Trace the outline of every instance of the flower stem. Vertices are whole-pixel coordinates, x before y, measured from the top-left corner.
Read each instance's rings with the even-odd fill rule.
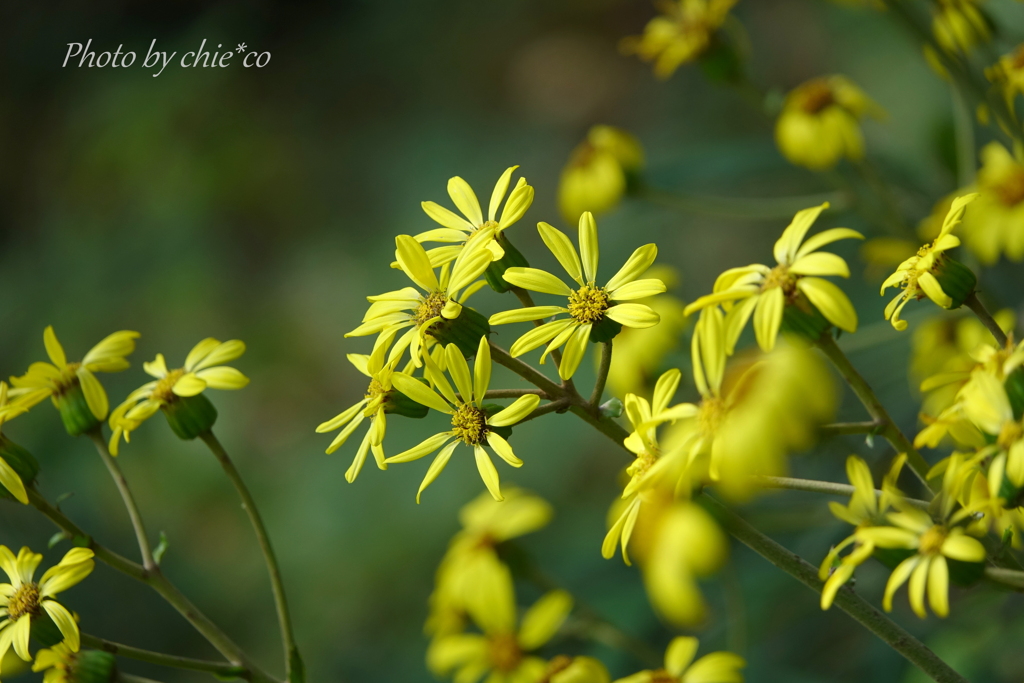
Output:
[[[1017,592],[1024,592],[1024,571],[995,567],[985,567],[985,577],[993,582],[1009,588]]]
[[[549,413],[563,411],[569,409],[570,403],[567,399],[562,398],[550,402],[537,408],[517,423],[517,425]]]
[[[490,341],[492,360],[503,366],[522,377],[542,390],[550,397],[563,397],[567,395],[566,389],[553,381],[532,366],[512,356],[505,349]]]
[[[184,657],[146,650],[103,639],[82,632],[81,637],[82,646],[104,651],[114,655],[163,666],[181,669],[211,673],[221,678],[236,678],[246,680],[250,679],[249,672],[243,668],[232,664]]]
[[[518,398],[527,395],[538,395],[542,398],[547,398],[547,394],[543,391],[539,389],[495,389],[487,391],[484,398],[489,399],[509,399]]]
[[[926,646],[854,592],[851,586],[846,585],[837,592],[834,604],[884,641],[938,683],[968,683],[966,679],[955,671]],[[724,528],[739,541],[819,594],[824,584],[818,577],[818,569],[759,531],[715,499],[705,495],[704,499]]]
[[[829,482],[786,477],[766,476],[756,476],[756,481],[763,487],[819,493],[841,496],[849,496],[855,494],[855,488],[851,485]],[[915,507],[927,510],[931,503],[927,501],[917,499],[903,498],[904,502]],[[881,496],[883,491],[875,490],[876,496]]]
[[[115,459],[111,455],[99,425],[88,433],[117,487],[129,515],[137,540],[142,560],[143,567],[148,571],[154,570],[157,566],[153,556],[142,518],[126,479]]]
[[[254,499],[226,451],[211,430],[200,436],[220,463],[239,495],[256,535],[270,576],[275,605],[284,648],[286,667],[286,678],[291,683],[301,683],[304,679],[304,668],[295,642],[281,573],[267,532],[260,515]]]
[[[906,454],[908,463],[928,492],[932,493],[926,477],[930,466],[913,445],[911,441],[901,432],[871,388],[838,346],[830,332],[826,332],[818,340],[816,344],[834,365],[874,420],[882,424],[880,434],[889,441],[898,452]]]
[[[967,307],[974,313],[993,336],[1001,348],[1006,346],[1008,340],[1007,336],[979,299],[975,290],[967,298],[964,302]]]
[[[596,381],[593,391],[589,401],[590,405],[595,408],[600,405],[601,399],[605,388],[611,365],[613,348],[613,339],[602,344],[600,363]]]
[[[885,423],[877,420],[872,421],[837,423],[823,425],[819,430],[822,434],[831,435],[835,435],[878,434],[884,429]]]

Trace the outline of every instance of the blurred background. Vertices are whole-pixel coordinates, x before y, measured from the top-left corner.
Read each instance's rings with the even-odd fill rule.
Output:
[[[357,443],[325,456],[331,436],[314,434],[315,426],[360,399],[366,385],[344,354],[369,351],[370,340],[342,338],[363,316],[366,295],[405,286],[401,274],[388,268],[396,235],[431,228],[418,203],[430,199],[448,205],[446,179],[460,174],[485,198],[502,170],[517,163],[537,192],[534,206],[508,235],[539,266],[552,265],[532,226],[541,219],[566,228],[555,205],[559,171],[591,125],[604,122],[631,130],[647,149],[650,183],[663,189],[724,196],[774,197],[831,191],[830,178],[788,165],[774,147],[771,124],[733,91],[712,85],[693,67],[659,83],[647,65],[618,53],[619,38],[639,32],[655,10],[647,0],[577,0],[156,3],[103,0],[96,2],[0,3],[0,375],[18,374],[43,355],[42,330],[52,323],[72,359],[118,328],[142,332],[131,371],[102,377],[114,404],[145,380],[140,364],[162,351],[173,366],[204,336],[244,339],[249,351],[235,364],[253,379],[247,390],[210,395],[221,414],[216,430],[254,491],[279,553],[310,681],[429,681],[422,630],[434,570],[457,526],[457,509],[484,490],[474,466],[461,452],[417,506],[413,498],[427,461],[379,471],[369,464],[353,486],[343,480]],[[901,208],[912,224],[929,213],[933,202],[956,187],[952,108],[949,88],[928,69],[916,44],[884,13],[815,0],[761,0],[738,3],[735,14],[748,31],[755,81],[784,91],[817,74],[846,73],[889,112],[888,120],[865,124],[869,153],[885,177],[899,180]],[[248,524],[216,462],[200,443],[179,442],[160,418],[141,428],[119,457],[153,532],[168,535],[164,571],[270,671],[280,672],[276,626],[267,578]],[[618,495],[622,453],[576,419],[548,415],[516,431],[516,448],[527,465],[516,472],[498,463],[504,483],[531,489],[554,503],[556,515],[549,527],[520,541],[544,571],[622,629],[661,650],[674,634],[649,608],[637,570],[599,557],[608,505]],[[744,548],[735,547],[729,568],[704,587],[713,611],[700,635],[703,649],[734,648],[749,659],[748,681],[918,681],[907,662],[839,611],[820,612],[816,595]],[[629,199],[599,221],[606,274],[636,246],[653,240],[681,278],[675,294],[688,301],[708,291],[721,269],[766,260],[786,220],[755,221],[700,215]],[[4,430],[40,458],[42,492],[104,543],[134,557],[133,536],[115,490],[88,441],[66,437],[56,412],[43,405]],[[1012,681],[1024,676],[1022,599],[982,587],[965,597],[955,591],[951,618],[919,621],[899,599],[894,616],[973,681]],[[192,657],[215,655],[196,632],[147,589],[100,565],[89,580],[66,595],[88,634]],[[837,246],[855,270],[848,286],[864,328],[843,343],[906,429],[914,431],[919,402],[905,371],[910,339],[884,323],[877,276],[864,274],[855,245]],[[766,495],[743,510],[751,522],[815,564],[846,531],[816,494]],[[194,51],[202,41],[272,53],[264,69],[168,67],[157,79],[138,66],[153,38],[162,50]],[[888,446],[845,436],[791,462],[796,474],[844,482],[844,457],[853,451],[884,467]],[[0,514],[0,543],[43,550],[54,529],[31,510],[7,503]],[[91,39],[95,50],[136,50],[133,69],[61,68],[68,43]],[[997,308],[1018,302],[1021,267],[1004,264],[986,272],[982,285]],[[555,650],[596,654],[620,677],[642,667],[627,655],[569,640]],[[389,429],[389,451],[404,450],[441,423],[435,417]],[[858,590],[877,603],[888,572],[871,562],[858,573]],[[1006,1],[987,5],[1002,25],[1024,38],[1021,5]],[[199,681],[203,676],[127,662],[124,669],[164,681]],[[857,213],[832,212],[817,223],[879,233]],[[474,299],[486,313],[508,304],[487,289]],[[866,419],[850,395],[840,417]],[[538,593],[523,585],[519,601],[528,605]],[[47,552],[46,566],[67,550],[63,544]],[[591,368],[586,362],[579,385],[590,386]]]

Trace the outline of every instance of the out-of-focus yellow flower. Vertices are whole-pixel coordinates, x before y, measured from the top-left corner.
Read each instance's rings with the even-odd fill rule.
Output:
[[[609,673],[603,663],[595,658],[583,656],[570,657],[560,654],[551,660],[544,675],[537,683],[610,683]]]
[[[347,333],[345,337],[378,335],[375,347],[392,340],[399,331],[407,329],[394,344],[387,359],[388,363],[395,362],[408,348],[415,367],[422,366],[424,351],[428,338],[448,343],[455,325],[481,326],[474,341],[487,333],[486,320],[463,305],[470,296],[484,286],[485,281],[479,279],[490,264],[493,256],[487,245],[492,239],[493,228],[483,228],[475,232],[461,249],[453,264],[441,267],[440,276],[436,273],[424,248],[411,235],[396,236],[396,259],[402,272],[421,289],[409,287],[366,298],[371,304],[358,328]],[[473,346],[463,350],[469,356]]]
[[[966,191],[977,191],[980,195],[964,218],[961,230],[966,245],[984,265],[994,264],[1002,254],[1012,261],[1024,261],[1024,166],[1007,149],[997,142],[991,142],[981,150],[982,165],[978,173],[976,184]]]
[[[580,215],[586,210],[598,215],[606,212],[618,205],[628,188],[630,178],[644,166],[644,151],[638,140],[627,131],[607,125],[596,125],[590,129],[586,139],[574,149],[566,166],[562,171],[558,191],[559,207],[563,217],[570,224],[578,223]]]
[[[107,417],[109,402],[106,392],[94,373],[99,372],[119,372],[130,367],[126,357],[133,352],[139,333],[131,331],[119,331],[108,336],[91,349],[80,362],[68,362],[64,349],[56,337],[52,325],[44,330],[44,344],[51,363],[37,362],[32,364],[23,376],[9,378],[13,388],[10,397],[28,409],[49,397],[59,410],[68,434],[79,435],[94,428]]]
[[[193,347],[181,368],[169,370],[163,354],[157,354],[154,360],[143,364],[145,372],[156,379],[135,390],[112,413],[109,421],[112,432],[109,447],[112,454],[117,455],[121,436],[128,443],[132,432],[159,410],[163,410],[171,427],[181,439],[193,439],[206,432],[212,427],[217,415],[215,408],[203,394],[206,389],[233,390],[241,389],[249,383],[249,379],[237,369],[222,364],[238,359],[245,351],[245,344],[240,340],[220,341],[214,338],[206,338]]]
[[[976,44],[988,41],[991,35],[988,24],[979,8],[980,0],[938,0],[934,5],[933,32],[938,43],[945,51],[953,53],[969,53]]]
[[[460,442],[473,448],[480,476],[495,500],[503,500],[500,490],[499,475],[483,445],[489,445],[507,464],[518,468],[523,464],[498,430],[514,425],[532,412],[539,402],[539,395],[529,394],[519,397],[510,406],[490,415],[483,404],[489,384],[491,372],[491,358],[487,337],[480,337],[472,377],[462,351],[453,343],[444,348],[447,370],[454,382],[457,393],[430,356],[426,356],[426,377],[437,391],[406,373],[393,373],[392,385],[415,402],[451,416],[451,430],[435,434],[409,450],[386,459],[387,464],[411,462],[441,449],[431,464],[417,492],[417,504],[422,493],[442,472]]]
[[[443,676],[455,671],[455,681],[474,681],[490,673],[489,680],[513,683],[527,683],[540,680],[549,667],[546,661],[530,653],[548,643],[557,632],[572,610],[573,600],[569,594],[561,590],[551,591],[543,596],[524,613],[517,630],[515,596],[509,570],[502,565],[500,571],[491,575],[490,584],[477,586],[478,598],[470,604],[470,614],[483,633],[463,633],[439,637],[432,642],[427,653],[428,668],[436,675]]]
[[[1002,56],[996,64],[985,71],[989,80],[1001,87],[1005,98],[1010,109],[1014,110],[1015,99],[1018,94],[1024,94],[1024,44],[1020,44],[1011,52]]]
[[[74,548],[66,553],[60,562],[46,571],[37,582],[32,578],[43,557],[24,546],[16,557],[7,546],[0,546],[0,568],[8,575],[9,583],[0,584],[0,605],[6,618],[0,624],[0,659],[12,648],[25,661],[33,660],[29,651],[31,622],[44,614],[48,615],[63,636],[65,644],[73,651],[78,651],[80,642],[79,628],[74,616],[53,597],[76,585],[89,575],[94,568],[93,551],[86,548]]]
[[[1016,418],[1004,385],[999,379],[982,369],[973,371],[970,381],[959,391],[963,415],[979,429],[990,437],[991,443],[978,452],[978,458],[992,457],[988,475],[995,491],[999,491],[1004,473],[1016,487],[1024,486],[1024,424]]]
[[[846,77],[836,75],[812,79],[792,90],[787,96],[776,124],[775,138],[780,151],[791,163],[819,171],[832,168],[844,157],[854,161],[863,158],[863,137],[858,122],[866,113],[881,119],[885,112]]]
[[[486,231],[489,237],[483,244],[491,252],[494,262],[506,255],[502,243],[503,231],[521,219],[532,204],[534,197],[534,188],[527,184],[525,177],[520,177],[502,208],[502,203],[508,191],[512,174],[519,166],[511,166],[500,176],[492,192],[486,221],[477,197],[470,185],[458,175],[448,181],[448,194],[462,215],[457,214],[432,201],[423,201],[421,205],[425,213],[442,227],[418,234],[414,238],[419,242],[453,243],[453,246],[435,248],[427,251],[432,268],[455,260],[471,236],[482,230]]]
[[[694,661],[699,645],[697,638],[680,636],[671,641],[666,651],[663,669],[642,671],[618,680],[614,683],[742,683],[743,677],[741,671],[746,665],[745,660],[736,654],[725,651],[712,652]]]
[[[925,599],[926,591],[930,608],[938,617],[948,616],[948,595],[949,573],[947,558],[967,562],[982,562],[987,554],[981,543],[966,532],[963,525],[971,521],[972,512],[961,508],[957,511],[957,493],[961,490],[964,471],[960,463],[959,456],[955,455],[944,475],[938,506],[938,522],[923,510],[895,502],[900,511],[885,515],[890,525],[861,527],[855,531],[858,543],[881,548],[911,550],[915,553],[904,560],[892,571],[885,590],[883,608],[891,612],[893,593],[909,580],[909,598],[912,609],[921,619],[926,617]]]
[[[847,228],[832,228],[804,240],[808,230],[823,210],[829,207],[827,203],[798,212],[774,246],[775,268],[759,264],[726,270],[716,280],[712,294],[701,297],[685,308],[686,315],[709,306],[722,305],[730,307],[726,327],[726,347],[730,353],[742,330],[753,313],[756,340],[763,351],[770,351],[774,346],[787,309],[795,309],[791,316],[795,323],[801,311],[803,318],[811,318],[816,310],[829,323],[849,332],[856,332],[857,316],[852,303],[841,289],[821,276],[849,277],[849,269],[844,259],[832,253],[817,251],[822,247],[838,240],[852,238],[863,239],[862,234]],[[815,327],[814,331],[819,335],[825,330]]]
[[[977,198],[978,194],[968,194],[954,200],[938,235],[934,241],[921,247],[917,254],[907,259],[882,284],[880,292],[883,296],[887,287],[899,287],[902,291],[886,307],[884,314],[896,330],[905,330],[908,324],[898,316],[908,301],[927,297],[941,307],[948,309],[959,307],[974,290],[976,279],[972,272],[960,263],[950,258],[945,252],[960,245],[960,239],[951,233],[964,216],[967,205]]]
[[[658,325],[644,329],[624,328],[617,338],[607,381],[612,394],[623,397],[628,393],[640,394],[647,388],[667,356],[678,348],[680,338],[685,327],[687,318],[684,314],[685,305],[683,301],[667,293],[637,301],[650,307],[661,318]],[[661,280],[669,288],[673,287],[679,276],[671,267],[658,265],[651,268],[644,276]]]
[[[858,528],[885,523],[885,515],[893,501],[903,497],[896,484],[900,472],[906,460],[906,454],[898,454],[883,482],[881,497],[876,494],[870,470],[865,461],[854,455],[848,457],[846,463],[847,476],[854,489],[849,504],[845,506],[833,501],[829,503],[830,510],[838,518]],[[869,542],[860,544],[842,560],[838,567],[833,566],[844,549],[858,540],[854,533],[832,548],[820,565],[819,578],[825,581],[821,596],[821,609],[829,609],[839,588],[851,578],[855,569],[873,554],[874,545]]]
[[[44,672],[43,683],[91,683],[111,680],[115,674],[116,659],[112,654],[102,651],[91,650],[74,652],[64,641],[50,648],[41,649],[37,652],[32,668],[32,672]]]
[[[569,316],[550,321],[525,333],[510,348],[511,356],[517,357],[547,343],[541,358],[542,364],[548,353],[564,345],[565,349],[559,369],[561,379],[571,379],[581,362],[590,341],[610,341],[623,327],[648,328],[660,322],[658,316],[649,306],[634,302],[666,291],[664,283],[655,278],[639,279],[652,265],[657,255],[657,246],[649,243],[637,249],[615,275],[603,286],[597,284],[599,249],[597,227],[593,216],[589,211],[583,213],[579,222],[579,254],[566,235],[547,223],[538,223],[538,229],[545,244],[579,288],[574,290],[556,276],[537,268],[509,268],[503,275],[507,282],[531,291],[567,297],[566,306],[535,306],[497,313],[488,320],[493,325],[534,321],[564,313]]]
[[[658,78],[667,79],[683,64],[696,60],[710,48],[718,30],[726,20],[728,13],[737,0],[672,0],[659,7],[662,14],[649,21],[642,36],[629,36],[621,41],[620,48],[624,54],[635,54],[645,61],[654,62],[654,73]]]
[[[453,538],[445,555],[437,570],[435,588],[430,597],[430,611],[425,630],[434,637],[462,631],[469,602],[473,599],[476,586],[490,584],[484,575],[498,570],[501,564],[496,552],[496,546],[504,542],[535,531],[547,525],[553,514],[553,507],[540,497],[514,487],[504,490],[504,501],[496,502],[488,492],[483,493],[460,510],[459,518],[463,528]]]
[[[3,436],[2,431],[3,424],[14,417],[27,411],[27,406],[8,403],[8,386],[6,382],[0,381],[0,484],[17,500],[23,504],[29,503],[24,482],[16,467],[25,469],[27,464],[23,451]],[[26,475],[31,473],[26,469]],[[8,459],[16,464],[11,464]]]

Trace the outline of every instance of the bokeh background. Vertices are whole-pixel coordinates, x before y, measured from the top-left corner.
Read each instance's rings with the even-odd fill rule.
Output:
[[[402,285],[402,275],[389,269],[394,235],[429,228],[420,200],[447,202],[445,181],[460,174],[485,198],[501,170],[517,163],[537,190],[533,208],[510,235],[531,259],[547,264],[532,225],[542,219],[564,227],[556,208],[557,177],[570,152],[592,124],[607,123],[633,130],[647,148],[650,182],[665,189],[725,196],[773,197],[831,190],[831,179],[789,166],[774,148],[770,124],[734,92],[709,83],[692,67],[662,84],[640,62],[617,53],[620,37],[639,32],[655,10],[647,0],[572,0],[157,3],[103,0],[0,4],[0,374],[18,374],[43,355],[42,329],[52,323],[73,358],[117,328],[143,333],[131,371],[103,378],[114,403],[145,380],[139,365],[160,351],[174,364],[202,337],[242,338],[249,352],[236,364],[253,379],[247,390],[213,396],[221,415],[216,429],[252,487],[277,545],[311,681],[429,681],[422,628],[434,569],[457,525],[456,511],[483,489],[471,460],[458,456],[417,506],[413,497],[427,462],[378,471],[370,464],[353,486],[343,480],[355,444],[329,456],[314,427],[360,398],[366,384],[344,357],[370,348],[368,339],[343,339],[365,311],[365,296]],[[889,112],[887,121],[865,124],[869,150],[882,174],[899,182],[898,201],[911,223],[926,216],[936,198],[956,188],[952,106],[948,87],[929,70],[912,40],[884,13],[814,0],[747,0],[735,10],[749,34],[755,80],[784,90],[820,73],[847,73]],[[163,568],[193,599],[272,671],[279,671],[276,628],[265,570],[235,494],[202,444],[181,442],[156,418],[140,429],[120,458],[153,532],[169,537]],[[574,418],[549,416],[516,431],[516,448],[528,464],[501,477],[550,499],[557,511],[552,525],[521,542],[548,574],[622,629],[661,650],[674,633],[652,614],[636,570],[599,557],[607,507],[617,494],[623,454]],[[744,548],[734,548],[730,567],[704,587],[714,610],[700,636],[706,649],[734,648],[749,659],[748,681],[918,681],[910,665],[840,612],[820,613],[815,595]],[[682,277],[675,294],[687,300],[709,291],[715,275],[726,267],[765,260],[785,221],[735,220],[629,200],[599,221],[606,268],[643,242],[654,241]],[[88,442],[65,436],[56,413],[44,405],[5,430],[42,460],[42,491],[103,542],[132,557],[133,537],[116,492]],[[950,619],[918,621],[900,599],[894,616],[973,681],[1012,681],[1024,676],[1022,600],[983,588],[955,599]],[[197,634],[150,591],[102,566],[67,598],[89,633],[143,647],[196,656],[214,655]],[[915,429],[917,401],[905,371],[910,334],[897,335],[883,320],[876,280],[856,265],[848,289],[858,306],[864,330],[843,343],[907,430]],[[817,495],[790,493],[764,496],[743,511],[760,528],[816,564],[844,530]],[[168,69],[156,79],[138,65],[152,38],[165,50],[194,51],[202,40],[273,53],[263,69]],[[792,461],[798,474],[843,481],[842,462],[851,451],[882,465],[889,447],[848,436]],[[6,503],[0,513],[0,543],[42,549],[54,530],[30,510]],[[94,48],[142,53],[133,69],[61,68],[67,44],[92,38]],[[986,293],[997,308],[1017,302],[1022,270],[1004,264],[985,274]],[[557,650],[597,654],[620,676],[641,668],[631,657],[568,639]],[[1024,37],[1021,5],[994,0],[988,7],[1017,40]],[[879,565],[865,565],[857,588],[877,602],[887,573]],[[390,449],[410,446],[432,426],[414,422],[389,432]],[[202,676],[128,663],[124,669],[168,682],[201,680]],[[818,223],[879,233],[858,214],[832,212]],[[486,291],[476,301],[488,313],[505,303]],[[849,395],[842,416],[865,419]],[[521,603],[539,594],[522,585]],[[856,260],[855,245],[836,249]],[[48,564],[66,548],[47,551]]]

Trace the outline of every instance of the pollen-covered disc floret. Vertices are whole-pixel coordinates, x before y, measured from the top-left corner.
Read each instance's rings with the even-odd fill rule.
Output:
[[[492,325],[534,321],[565,313],[567,317],[557,318],[533,329],[521,336],[509,349],[514,358],[547,343],[540,361],[557,348],[564,346],[564,354],[558,367],[561,379],[571,379],[582,360],[589,341],[610,341],[622,327],[647,328],[657,324],[661,318],[648,305],[632,302],[665,292],[665,284],[656,278],[640,279],[657,257],[657,245],[649,244],[638,248],[616,274],[602,286],[597,284],[599,246],[596,223],[591,212],[583,212],[579,222],[579,254],[565,234],[546,223],[538,223],[538,229],[545,244],[578,287],[573,288],[551,273],[535,268],[508,268],[503,279],[514,285],[531,291],[565,297],[566,306],[535,306],[498,313],[489,318]]]
[[[417,493],[417,503],[422,493],[444,469],[457,446],[463,443],[473,448],[477,467],[483,481],[495,500],[502,500],[498,473],[485,447],[489,446],[496,454],[513,467],[520,467],[523,463],[515,454],[506,440],[493,428],[510,427],[526,417],[539,403],[539,396],[532,394],[519,397],[513,404],[491,415],[485,410],[483,402],[490,382],[491,366],[490,348],[486,336],[479,340],[472,376],[462,351],[453,343],[444,348],[444,360],[455,387],[450,383],[443,372],[429,355],[425,356],[425,377],[435,389],[406,373],[394,373],[392,377],[393,386],[411,399],[423,405],[451,416],[451,429],[432,436],[411,449],[386,459],[386,463],[401,463],[413,461],[440,450],[428,469]]]

